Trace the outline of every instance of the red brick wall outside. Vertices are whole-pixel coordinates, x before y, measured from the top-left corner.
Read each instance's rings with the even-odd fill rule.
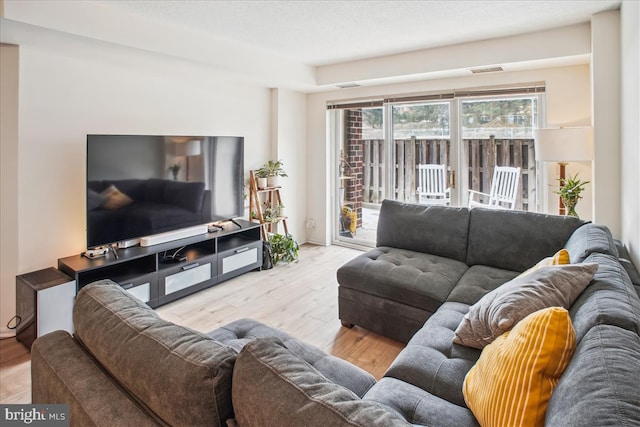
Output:
[[[351,168],[345,167],[345,174],[355,179],[346,180],[344,184],[345,188],[345,198],[350,203],[350,207],[356,211],[357,215],[357,225],[359,228],[362,224],[363,181],[363,175],[364,143],[362,137],[362,110],[347,110],[345,115],[346,141],[347,139],[345,158]]]

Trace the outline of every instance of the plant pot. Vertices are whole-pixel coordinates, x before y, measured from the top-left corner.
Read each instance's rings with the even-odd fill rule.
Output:
[[[256,179],[258,188],[262,189],[266,188],[268,184],[267,179],[268,178],[263,178],[259,177],[257,178]]]
[[[563,203],[565,207],[565,211],[567,216],[572,216],[578,218],[580,218],[575,210],[575,208],[577,204],[577,199],[573,198],[563,198]]]
[[[275,175],[276,176],[271,176],[267,177],[267,186],[270,187],[278,187],[279,183],[279,176]]]

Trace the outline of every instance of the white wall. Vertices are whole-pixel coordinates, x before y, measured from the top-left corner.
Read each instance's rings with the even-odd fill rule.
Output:
[[[0,338],[11,335],[6,327],[7,323],[15,313],[15,274],[19,259],[16,244],[18,240],[18,184],[17,180],[18,168],[19,135],[18,131],[19,87],[19,48],[15,46],[0,44],[0,177],[0,315]]]
[[[640,103],[640,3],[626,1],[621,4],[621,47],[622,69],[622,100],[621,115],[622,119],[621,138],[622,165],[621,169],[622,185],[621,203],[622,215],[621,221],[622,233],[622,241],[627,247],[636,266],[640,269],[640,167]]]
[[[565,60],[572,57],[578,57],[590,54],[590,29],[588,23],[524,34],[465,43],[410,52],[319,67],[317,73],[318,85],[334,85],[351,82],[382,81],[386,78],[404,76],[414,81],[422,79],[413,77],[460,70],[462,75],[470,73],[467,69],[492,65],[502,65],[513,70],[514,64],[526,63],[530,66],[537,61],[542,60],[546,61],[560,59]]]
[[[592,121],[594,129],[594,173],[593,186],[594,196],[597,202],[594,206],[594,222],[608,226],[616,239],[621,237],[620,221],[621,217],[621,188],[620,165],[621,160],[620,131],[621,94],[620,87],[621,70],[620,41],[620,15],[618,10],[596,14],[592,18],[592,57],[591,66],[593,105]]]
[[[9,191],[6,200],[3,186],[2,259],[2,299],[0,323],[3,327],[15,312],[15,275],[55,265],[58,258],[79,253],[85,249],[85,146],[87,133],[226,135],[245,136],[245,167],[247,171],[264,163],[270,156],[270,92],[268,88],[255,86],[209,68],[165,57],[70,37],[56,35],[55,49],[46,41],[31,40],[20,48],[19,137],[17,171],[5,168],[4,150],[2,182],[17,183],[17,200]],[[11,204],[17,201],[18,220],[4,215],[6,202],[9,206],[8,215],[12,215]],[[4,249],[9,247],[16,255],[14,260]],[[5,146],[3,121],[3,151]]]
[[[590,124],[590,110],[589,65],[578,65],[574,66],[505,73],[496,73],[449,79],[431,80],[413,83],[372,87],[365,87],[308,95],[308,154],[313,163],[309,165],[309,182],[314,182],[314,193],[319,195],[308,200],[308,217],[316,220],[317,227],[312,234],[310,240],[321,244],[329,244],[331,235],[330,215],[332,198],[330,180],[326,172],[331,166],[329,155],[325,114],[327,101],[373,97],[380,97],[384,95],[423,92],[431,92],[465,88],[528,83],[542,81],[546,82],[546,117],[548,123],[563,124]],[[588,206],[592,203],[588,187],[585,196],[578,208],[583,218],[590,219]],[[569,171],[574,174],[578,169],[582,178],[590,175],[589,165],[572,165]]]
[[[272,139],[274,143],[272,150],[272,158],[282,160],[288,177],[279,179],[282,186],[281,194],[282,202],[285,207],[289,231],[297,241],[302,242],[306,241],[305,221],[307,208],[306,203],[307,196],[309,195],[307,183],[306,106],[306,94],[284,89],[272,89],[272,112],[274,116],[272,120]],[[280,232],[284,232],[281,228]]]

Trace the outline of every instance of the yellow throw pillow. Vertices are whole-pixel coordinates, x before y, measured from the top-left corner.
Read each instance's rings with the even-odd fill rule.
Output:
[[[519,275],[518,277],[523,276],[544,267],[556,265],[566,265],[570,264],[570,256],[568,251],[563,248],[551,257],[547,257],[540,261],[535,265]]]
[[[546,411],[551,394],[571,359],[575,349],[575,332],[567,310],[559,307],[550,307],[530,314],[516,325],[512,330],[505,333],[484,348],[478,361],[466,375],[463,386],[463,393],[466,403],[482,426],[507,426],[511,427],[524,426],[531,427],[544,425]]]

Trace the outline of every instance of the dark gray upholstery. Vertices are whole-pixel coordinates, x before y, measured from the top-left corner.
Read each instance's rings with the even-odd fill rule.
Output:
[[[469,266],[478,265],[487,265],[503,269],[521,272],[534,265],[543,258],[554,255],[565,243],[576,229],[585,222],[573,217],[549,215],[520,211],[507,211],[478,208],[472,208],[470,218],[467,257],[466,262]]]
[[[331,381],[303,360],[289,350],[276,338],[260,338],[245,345],[238,356],[233,378],[233,402],[237,423],[241,427],[286,426],[324,427],[328,426],[375,427],[409,426],[408,422],[379,402],[361,399],[349,390]]]
[[[450,207],[417,205],[388,200],[384,200],[381,205],[377,229],[377,246],[387,246],[419,252],[428,253],[465,262],[467,255],[467,245],[469,214],[469,210],[465,208],[454,208]]]
[[[364,399],[378,402],[386,405],[389,409],[398,414],[414,425],[419,426],[458,427],[466,426],[471,427],[479,425],[470,410],[465,407],[460,406],[438,397],[420,388],[406,382],[389,377],[384,377],[367,394]]]
[[[514,277],[521,271],[566,245],[574,256],[587,255],[582,262],[597,263],[598,271],[569,309],[577,340],[577,350],[552,395],[546,414],[547,426],[640,426],[640,300],[605,228],[573,219],[513,212],[453,209],[447,228],[464,229],[468,223],[483,230],[467,232],[477,238],[500,227],[513,240],[502,249],[509,253],[494,261],[481,254],[482,245],[469,238],[466,258],[484,262],[471,265],[443,256],[442,242],[420,242],[420,220],[430,223],[422,237],[433,240],[432,226],[443,221],[448,208],[417,208],[395,203],[384,203],[384,216],[400,211],[404,227],[417,236],[397,245],[408,247],[381,246],[345,264],[338,272],[339,317],[408,343],[377,383],[370,374],[276,329],[250,319],[237,320],[206,335],[161,320],[153,310],[107,280],[82,288],[74,306],[75,339],[60,330],[36,339],[33,345],[32,386],[34,403],[69,403],[73,425],[185,425],[292,426],[478,426],[476,419],[466,405],[462,391],[465,376],[480,356],[482,351],[452,343],[454,332],[471,306],[488,293]],[[500,239],[485,244],[498,258]],[[440,253],[424,253],[415,249],[431,247]],[[451,254],[460,253],[455,237]],[[579,230],[577,236],[569,236],[571,228]],[[394,218],[383,218],[390,225]]]
[[[233,414],[231,402],[231,381],[236,352],[202,333],[163,320],[150,308],[110,280],[103,280],[83,287],[77,295],[73,310],[73,318],[76,339],[109,374],[113,381],[127,391],[131,398],[161,422],[173,425],[203,425],[222,426]]]
[[[95,362],[66,331],[59,330],[38,338],[31,348],[32,394],[31,403],[36,404],[68,404],[71,416],[70,425],[87,427],[103,425],[144,427],[149,426],[157,426],[158,422],[151,417],[121,388],[114,385],[113,379],[100,368]]]
[[[356,258],[349,263],[347,268],[340,268],[337,273],[339,282],[344,283],[345,287],[378,296],[408,305],[420,307],[431,312],[435,311],[446,299],[467,268],[463,262],[437,255],[387,247],[378,247]]]
[[[520,273],[507,270],[504,270],[493,267],[481,265],[476,265],[469,268],[463,275],[449,295],[447,301],[466,303],[470,305],[478,301],[485,295],[499,286],[507,282],[516,277]]]
[[[595,253],[607,254],[616,257],[618,256],[618,252],[611,234],[607,227],[600,225],[588,223],[578,228],[571,236],[566,243],[565,247],[568,251],[570,255],[570,259],[572,263],[579,263],[584,261],[590,254]]]
[[[338,269],[337,278],[339,285],[339,316],[343,323],[361,326],[405,343],[420,326],[415,319],[425,321],[445,300],[472,303],[489,291],[506,282],[544,258],[553,255],[561,248],[574,231],[585,223],[579,219],[519,211],[507,211],[478,208],[474,209],[416,205],[387,200],[382,203],[378,224],[377,247],[353,259]],[[393,309],[393,315],[380,314],[388,308]]]
[[[480,355],[480,350],[455,344],[452,341],[456,329],[469,307],[467,304],[450,302],[443,304],[440,308],[413,337],[385,373],[385,377],[392,377],[416,386],[425,391],[460,406],[466,407],[462,393],[462,383],[467,372],[473,366]]]
[[[462,386],[465,376],[481,354],[480,350],[451,343],[454,332],[471,306],[485,295],[564,247],[569,251],[572,262],[598,263],[598,269],[592,281],[569,308],[576,335],[578,348],[552,397],[547,413],[547,425],[562,426],[640,425],[640,343],[640,299],[625,269],[618,260],[618,252],[608,228],[572,218],[513,211],[500,211],[475,208],[463,216],[464,209],[450,209],[445,207],[431,208],[410,206],[395,202],[384,203],[380,215],[382,245],[349,261],[338,270],[339,294],[339,317],[344,321],[358,325],[408,343],[388,369],[383,377],[364,397],[384,404],[413,424],[441,426],[474,426],[478,424],[466,405],[462,393]],[[456,229],[453,253],[457,256],[463,252],[457,245],[463,239],[456,233],[466,228],[468,236],[465,264],[450,264],[441,259],[447,251],[432,241],[448,242],[446,234]],[[423,253],[422,260],[436,261],[429,274],[409,275],[403,265],[420,256],[412,253],[407,259],[407,250]],[[443,277],[456,281],[440,307],[434,307],[448,285],[443,285]],[[424,294],[419,297],[413,292],[417,288]],[[426,321],[422,327],[416,326],[421,318]],[[432,286],[429,298],[425,298],[426,290]],[[434,265],[441,269],[433,276]]]
[[[277,339],[290,351],[313,367],[319,372],[333,382],[350,390],[361,398],[376,382],[372,375],[358,367],[334,356],[328,354],[318,348],[299,340],[280,330],[251,319],[240,319],[208,333],[209,336],[231,347],[238,352],[248,343],[256,339],[272,337]]]
[[[618,259],[621,264],[625,269],[629,276],[634,286],[640,287],[640,272],[638,270],[631,260],[630,254],[625,246],[618,240],[614,240],[615,245],[618,252]],[[640,290],[640,288],[635,289]]]
[[[431,311],[378,296],[341,286],[338,290],[339,316],[343,323],[359,325],[364,325],[370,330],[406,343],[424,324],[427,319],[432,315]]]
[[[547,410],[546,425],[553,426],[640,426],[640,339],[635,332],[609,325],[598,325],[591,329],[578,344],[572,360],[559,382],[551,397]]]
[[[581,340],[588,330],[599,324],[608,324],[620,327],[640,335],[640,301],[625,271],[613,256],[594,253],[585,259],[585,262],[595,262],[599,264],[598,270],[591,282],[574,303],[570,309],[577,341]]]

